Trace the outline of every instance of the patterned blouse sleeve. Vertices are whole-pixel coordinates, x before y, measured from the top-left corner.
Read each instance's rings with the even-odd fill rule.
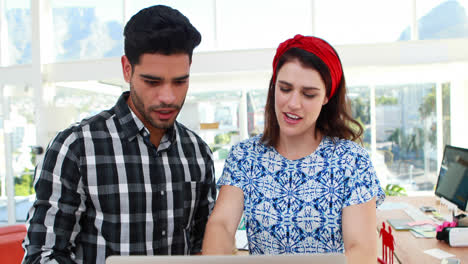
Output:
[[[374,168],[368,153],[365,149],[359,149],[354,153],[355,157],[354,169],[351,173],[345,185],[346,191],[346,195],[344,203],[344,207],[356,204],[366,203],[376,196],[376,205],[378,206],[385,200],[385,194],[381,187]]]
[[[244,170],[242,165],[242,161],[245,157],[244,152],[243,145],[241,142],[240,144],[233,146],[226,160],[221,178],[218,180],[217,184],[219,188],[224,185],[229,185],[238,187],[242,189],[242,177],[244,173]]]

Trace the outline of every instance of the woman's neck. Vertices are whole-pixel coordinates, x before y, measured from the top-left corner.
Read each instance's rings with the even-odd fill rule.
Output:
[[[286,137],[280,135],[276,149],[281,155],[290,160],[296,160],[304,157],[309,155],[315,151],[319,145],[323,137],[321,133],[317,132],[307,137]]]

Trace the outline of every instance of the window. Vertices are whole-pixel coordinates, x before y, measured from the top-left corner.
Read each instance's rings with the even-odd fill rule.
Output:
[[[407,190],[416,191],[433,190],[438,170],[437,157],[437,132],[436,103],[436,84],[428,83],[426,84],[413,84],[399,85],[377,86],[375,91],[377,156],[384,160],[387,182],[406,186]]]
[[[364,129],[362,137],[362,142],[365,148],[369,151],[371,151],[371,120],[370,97],[370,88],[367,86],[353,86],[348,88],[348,97],[350,101],[351,107],[351,111],[352,117],[358,121]]]
[[[219,48],[224,50],[235,49],[276,47],[283,41],[294,36],[296,34],[310,35],[312,32],[312,22],[310,1],[302,0],[298,0],[293,2],[278,0],[259,0],[255,1],[245,0],[238,0],[236,1],[217,1],[218,37]]]
[[[13,176],[16,208],[16,217],[17,221],[24,221],[30,205],[33,199],[34,192],[32,187],[33,183],[33,174],[35,163],[35,155],[32,150],[31,146],[35,145],[35,135],[36,129],[33,111],[33,92],[31,88],[27,86],[4,85],[3,90],[1,114],[0,144],[2,148],[0,151],[9,158],[1,161],[0,170],[0,188],[1,192],[0,203],[0,222],[7,222],[7,216],[6,177],[8,171]],[[4,165],[3,161],[9,161],[9,164]],[[5,150],[10,151],[10,153],[5,153]]]
[[[33,92],[30,86],[16,86],[6,85],[4,89],[2,108],[8,112],[8,116],[2,113],[0,132],[0,145],[4,145],[7,139],[10,143],[10,153],[6,153],[11,159],[11,167],[14,185],[16,208],[16,220],[20,222],[26,220],[27,213],[35,198],[34,194],[33,183],[34,168],[39,157],[35,151],[36,139],[36,129],[40,129],[35,122]],[[47,86],[48,94],[52,98],[48,98],[50,103],[45,107],[45,115],[54,117],[46,119],[39,125],[47,129],[47,134],[50,140],[59,132],[73,123],[114,106],[121,93],[121,88],[116,86],[94,81],[86,82],[69,82],[57,83]],[[0,203],[0,222],[7,222],[7,207],[5,181],[6,170],[2,159],[0,167],[0,188],[1,192]],[[7,128],[10,133],[4,133]],[[4,151],[3,147],[0,152]],[[42,146],[44,150],[46,146]]]
[[[322,37],[333,45],[342,44],[374,43],[385,42],[392,42],[398,40],[405,29],[408,28],[411,22],[411,1],[404,0],[384,1],[362,0],[349,1],[331,0],[317,0],[315,6],[316,36]]]
[[[65,61],[83,59],[95,59],[119,56],[123,55],[123,6],[122,1],[110,0],[93,1],[89,0],[74,0],[70,1],[52,0],[52,13],[55,50],[55,61]]]
[[[7,65],[22,64],[27,64],[31,63],[32,56],[31,55],[31,23],[30,0],[6,0],[5,2],[4,14],[7,25],[7,34],[2,35],[2,39],[5,35],[7,41],[1,43],[6,45],[7,47],[1,46],[3,50],[1,54],[7,57],[2,59]],[[0,66],[6,66],[5,64]]]
[[[416,9],[418,24],[418,39],[424,40],[427,39],[462,38],[468,37],[468,24],[467,16],[468,0],[418,0],[416,3]],[[400,40],[406,40],[410,39],[410,31],[408,27],[400,37]]]

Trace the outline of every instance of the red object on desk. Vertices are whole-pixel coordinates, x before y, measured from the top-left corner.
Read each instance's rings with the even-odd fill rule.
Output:
[[[394,238],[392,234],[392,230],[390,224],[388,227],[388,232],[385,228],[385,222],[382,223],[382,227],[380,230],[379,237],[382,237],[382,258],[378,258],[378,262],[382,264],[393,264],[393,258],[395,246],[395,242]]]
[[[438,225],[436,228],[436,232],[441,232],[444,228],[449,227],[456,227],[457,225],[457,223],[452,221],[453,222],[444,221],[442,225]]]
[[[0,254],[2,263],[7,263],[12,264],[21,263],[24,255],[24,251],[22,247],[22,243],[26,235],[27,231],[26,227],[23,223],[18,225],[15,225],[0,227]]]

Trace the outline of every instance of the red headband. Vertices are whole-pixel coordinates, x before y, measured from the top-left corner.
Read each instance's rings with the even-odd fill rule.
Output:
[[[331,75],[332,85],[329,97],[330,98],[333,96],[342,77],[342,68],[341,63],[337,55],[331,46],[325,41],[319,38],[310,36],[303,36],[298,34],[293,38],[289,39],[280,44],[277,49],[276,54],[273,61],[273,82],[277,81],[276,80],[276,70],[278,61],[281,56],[288,50],[294,47],[302,49],[308,52],[312,53],[322,60],[327,66]]]

